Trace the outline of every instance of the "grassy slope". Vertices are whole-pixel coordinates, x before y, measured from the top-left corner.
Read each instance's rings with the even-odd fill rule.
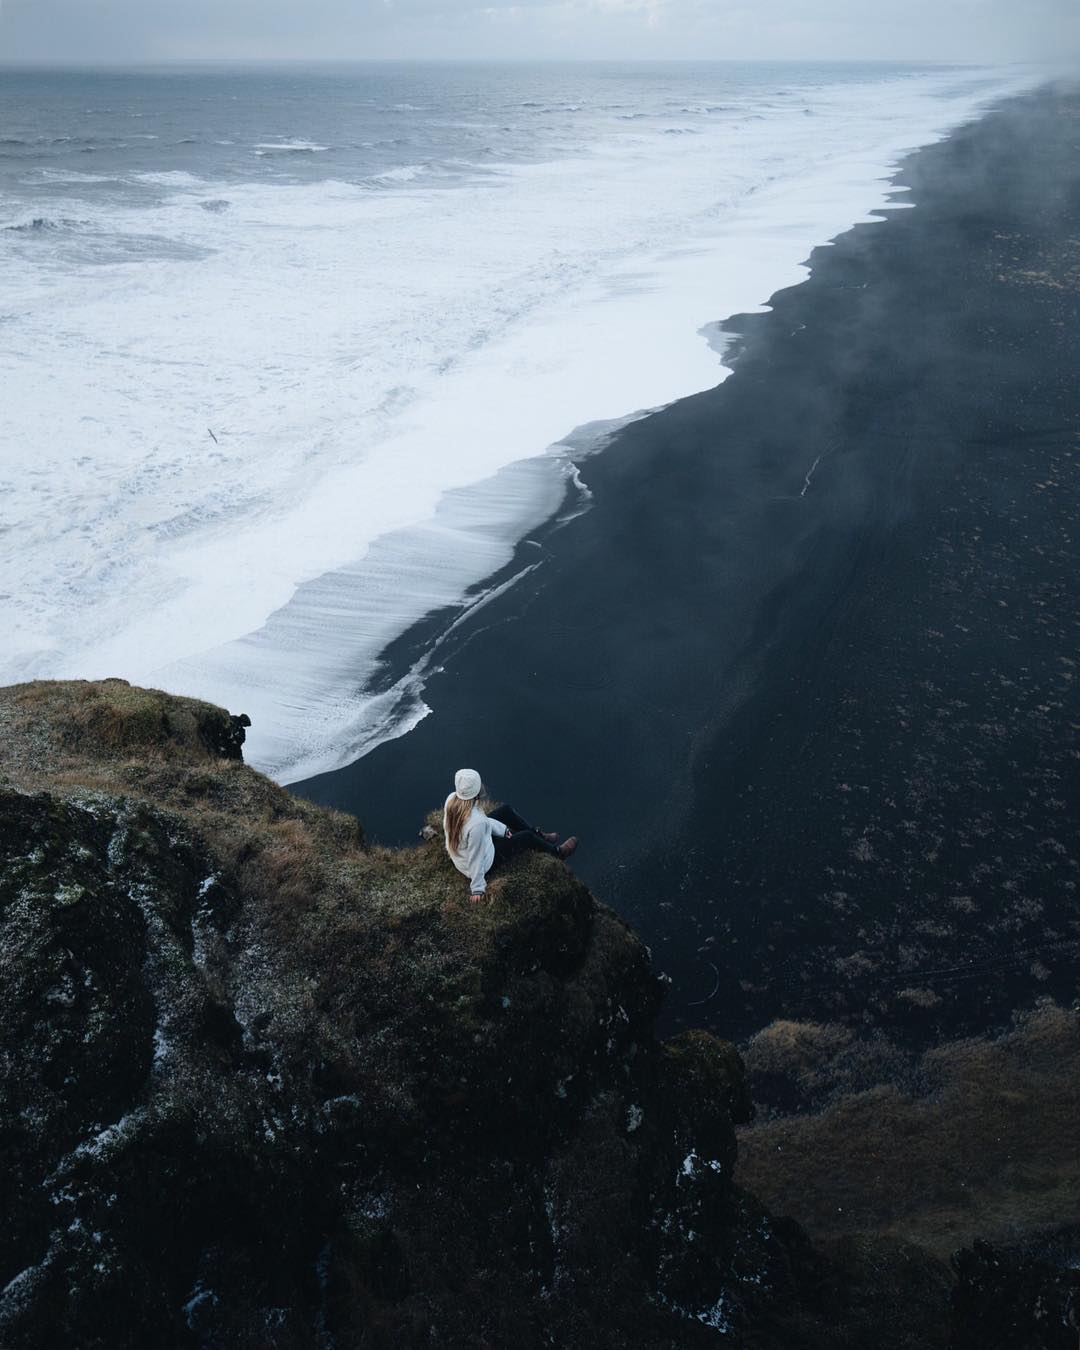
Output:
[[[766,1119],[740,1133],[739,1179],[771,1206],[798,1218],[815,1238],[826,1239],[859,1232],[882,1232],[920,1244],[944,1257],[976,1235],[995,1243],[1013,1244],[1061,1226],[1080,1222],[1080,1169],[1077,1165],[1077,1122],[1080,1118],[1080,1015],[1047,1002],[1000,1039],[954,1041],[900,1066],[901,1081],[882,1081],[861,1091],[850,1088],[859,1064],[876,1078],[882,1066],[880,1047],[860,1046],[842,1029],[790,1023],[773,1024],[749,1045],[747,1056],[751,1072],[787,1073],[813,1094],[833,1095],[834,1101],[809,1114]]]

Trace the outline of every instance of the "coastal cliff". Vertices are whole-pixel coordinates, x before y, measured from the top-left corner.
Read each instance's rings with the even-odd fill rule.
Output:
[[[295,798],[242,763],[243,720],[204,704],[110,681],[29,684],[0,691],[0,913],[6,973],[0,998],[2,1189],[8,1200],[0,1242],[0,1338],[6,1347],[572,1346],[923,1347],[947,1344],[951,1275],[938,1257],[894,1238],[846,1238],[819,1252],[795,1222],[774,1216],[735,1183],[736,1130],[752,1113],[743,1062],[734,1047],[701,1031],[658,1042],[652,1028],[665,989],[635,933],[552,857],[530,856],[492,884],[489,904],[471,907],[438,839],[401,851],[368,846],[356,819]],[[1000,1317],[1002,1258],[983,1248],[967,1255],[954,1305],[954,1345]],[[1009,1308],[1054,1306],[1066,1331],[1068,1289],[1050,1273],[1012,1270],[1018,1290]]]

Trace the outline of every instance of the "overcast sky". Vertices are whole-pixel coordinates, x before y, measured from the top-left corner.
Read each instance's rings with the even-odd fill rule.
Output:
[[[924,59],[948,61],[1080,60],[1080,0],[519,0],[242,0],[0,0],[0,61],[116,62],[195,59],[532,58],[739,58]]]

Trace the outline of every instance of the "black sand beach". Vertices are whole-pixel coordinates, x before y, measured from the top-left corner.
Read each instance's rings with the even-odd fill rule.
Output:
[[[1067,1003],[1077,996],[1080,617],[1077,600],[1080,553],[1080,94],[1059,90],[1018,99],[906,160],[895,178],[916,209],[897,209],[813,252],[810,280],[773,297],[771,312],[730,321],[740,343],[733,375],[721,386],[627,427],[581,470],[595,497],[589,512],[522,545],[518,560],[544,563],[456,632],[425,692],[433,713],[412,732],[345,769],[297,786],[301,795],[356,812],[374,839],[409,843],[461,763],[480,768],[492,790],[544,826],[582,836],[574,870],[637,927],[670,977],[669,1024],[706,1025],[738,1040],[777,1016],[845,1022],[924,1044],[1005,1024],[1011,1012],[1049,994]],[[386,655],[393,667],[440,627],[438,616]]]

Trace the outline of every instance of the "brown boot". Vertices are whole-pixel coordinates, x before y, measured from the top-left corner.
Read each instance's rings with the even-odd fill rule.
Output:
[[[564,860],[570,856],[576,849],[578,845],[578,841],[575,836],[571,836],[560,845],[557,851],[558,856]]]
[[[557,832],[548,832],[538,831],[541,837],[546,841],[550,843],[558,843],[559,839],[559,836]]]

